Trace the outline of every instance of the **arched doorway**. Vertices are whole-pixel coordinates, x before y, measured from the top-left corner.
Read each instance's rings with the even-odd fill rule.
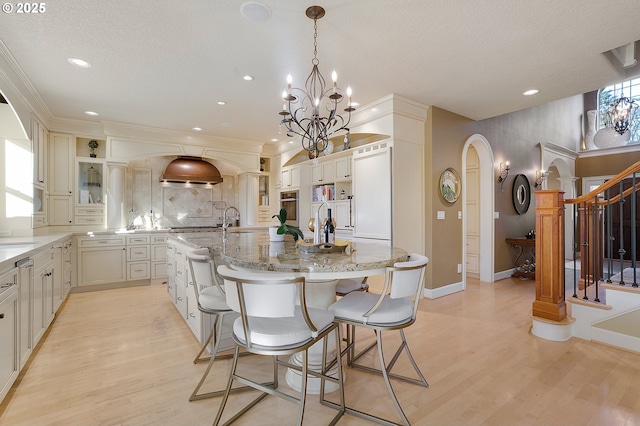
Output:
[[[487,139],[479,134],[475,134],[468,138],[463,148],[462,159],[463,178],[462,183],[462,195],[463,239],[462,243],[463,261],[463,284],[466,289],[467,241],[467,229],[471,226],[477,226],[478,245],[477,249],[478,276],[481,281],[494,282],[494,223],[493,219],[494,199],[493,158],[493,153]],[[474,149],[477,156],[477,166],[469,167],[473,172],[467,174],[469,149]],[[474,187],[477,191],[477,202],[466,197],[469,193],[472,178]]]

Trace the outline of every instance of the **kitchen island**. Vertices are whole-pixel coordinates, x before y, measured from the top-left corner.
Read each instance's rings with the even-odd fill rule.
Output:
[[[206,247],[215,251],[223,262],[234,268],[247,270],[253,272],[286,272],[305,277],[309,284],[306,288],[306,299],[309,306],[325,310],[336,300],[335,287],[339,279],[371,276],[385,273],[385,267],[407,260],[408,255],[405,250],[387,245],[360,242],[351,244],[345,253],[304,253],[294,241],[288,236],[284,242],[271,242],[267,232],[237,229],[228,231],[225,235],[221,232],[169,234],[168,251],[168,260],[175,246],[175,262],[178,267],[176,277],[189,272],[180,272],[186,268],[179,263],[186,262],[186,250]],[[309,368],[321,370],[322,348],[313,346],[309,352]],[[286,380],[290,387],[299,391],[301,382],[298,371],[289,369],[287,373]],[[320,387],[319,379],[310,376],[307,388],[307,393],[319,393]],[[185,317],[189,323],[191,317],[195,318],[196,312],[189,309],[189,295],[193,290],[190,285],[185,294],[187,300]],[[196,332],[197,323],[191,328],[201,340],[212,326],[201,323],[200,329]],[[336,349],[332,339],[328,339],[328,351],[335,354],[328,357],[328,362],[335,358]],[[179,277],[175,284],[176,290],[175,301],[180,302],[181,285]],[[168,292],[173,292],[171,268],[168,263]],[[337,389],[327,382],[324,387],[328,392]],[[299,355],[293,355],[291,362],[302,363]],[[227,325],[222,339],[228,339],[230,335]]]

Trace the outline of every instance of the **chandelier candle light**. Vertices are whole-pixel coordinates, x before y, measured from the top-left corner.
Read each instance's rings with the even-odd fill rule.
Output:
[[[353,108],[351,99],[352,93],[350,86],[346,91],[347,105],[344,110],[347,114],[346,119],[337,113],[338,105],[342,102],[343,96],[337,85],[337,75],[335,71],[332,72],[333,86],[326,90],[325,80],[318,68],[319,61],[317,57],[317,20],[325,16],[325,10],[319,6],[311,6],[306,11],[306,16],[314,21],[314,56],[312,60],[313,68],[305,83],[304,89],[292,87],[292,75],[287,75],[287,88],[283,93],[283,109],[279,114],[283,116],[280,126],[285,125],[287,137],[300,136],[303,148],[307,151],[310,159],[315,159],[322,153],[328,154],[332,153],[333,145],[329,138],[338,132],[345,131],[349,137],[349,130],[348,126]],[[328,116],[320,116],[324,109],[328,112]]]

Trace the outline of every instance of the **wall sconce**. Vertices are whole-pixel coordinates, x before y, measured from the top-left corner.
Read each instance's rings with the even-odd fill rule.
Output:
[[[510,164],[509,161],[505,161],[507,162],[501,162],[500,165],[500,172],[499,176],[498,181],[499,182],[501,187],[501,191],[503,192],[503,184],[507,177],[509,173],[510,168]]]
[[[537,172],[536,170],[535,184],[535,188],[537,189],[541,189],[543,183],[546,179],[548,174],[545,170],[538,170]]]

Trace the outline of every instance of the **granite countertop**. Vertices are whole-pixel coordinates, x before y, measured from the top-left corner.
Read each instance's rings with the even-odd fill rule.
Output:
[[[360,242],[352,243],[353,250],[347,249],[347,253],[302,253],[294,241],[287,236],[284,242],[270,242],[268,232],[240,231],[228,232],[226,240],[223,240],[221,232],[170,234],[169,239],[174,239],[195,248],[208,247],[218,251],[224,261],[237,267],[254,270],[304,273],[310,278],[343,278],[363,276],[363,272],[383,273],[386,267],[407,259],[407,253],[404,249],[380,244]]]

